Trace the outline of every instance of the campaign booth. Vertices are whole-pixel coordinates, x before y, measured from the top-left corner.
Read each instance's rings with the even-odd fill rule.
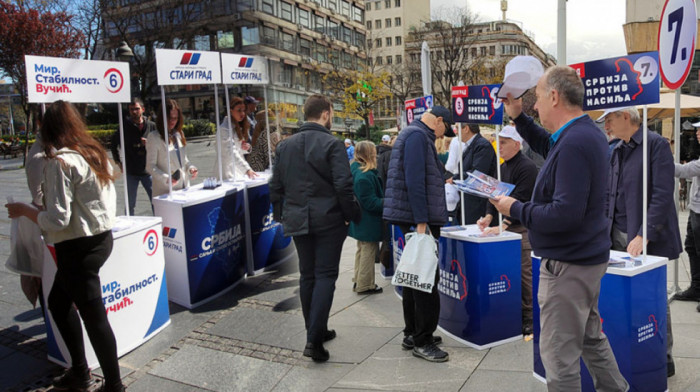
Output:
[[[439,244],[439,275],[438,291],[440,295],[440,314],[438,328],[448,336],[468,346],[481,350],[520,339],[522,335],[521,283],[521,235],[505,231],[497,235],[484,236],[475,224],[464,227],[455,226],[442,229]]]
[[[144,343],[170,324],[168,300],[168,289],[166,284],[163,241],[161,239],[162,226],[160,217],[133,217],[119,216],[112,231],[114,239],[112,253],[100,270],[99,276],[102,287],[102,299],[105,306],[109,322],[116,339],[118,356],[124,355]],[[66,367],[70,367],[70,356],[62,338],[58,332],[50,312],[45,308],[48,354],[50,360]],[[44,303],[47,303],[57,269],[53,252],[45,252],[42,282]],[[90,368],[100,367],[87,334],[83,328],[86,358]]]
[[[599,311],[604,332],[607,336],[622,374],[630,385],[630,391],[667,391],[667,360],[666,355],[667,335],[666,314],[667,300],[666,293],[667,271],[667,258],[647,256],[646,261],[627,261],[628,266],[609,267],[601,282],[599,302]],[[534,376],[544,382],[546,375],[541,359],[539,347],[540,337],[540,308],[535,300],[533,305],[534,335],[533,344],[534,360]],[[533,297],[537,298],[539,282],[541,259],[533,254]],[[595,391],[592,379],[581,359],[581,382],[583,391]],[[619,260],[630,257],[627,253],[611,251],[611,258]]]

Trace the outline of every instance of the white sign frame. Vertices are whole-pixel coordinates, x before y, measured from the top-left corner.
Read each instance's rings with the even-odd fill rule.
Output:
[[[696,46],[697,26],[697,13],[694,0],[666,0],[659,23],[658,38],[659,64],[663,81],[668,87],[674,90],[682,86],[689,74],[693,61]]]
[[[268,59],[261,56],[252,56],[237,54],[225,53],[221,53],[222,80],[225,85],[236,85],[240,84],[261,85],[269,85]]]
[[[220,52],[188,50],[162,49],[155,50],[158,86],[173,85],[221,84],[221,71]]]

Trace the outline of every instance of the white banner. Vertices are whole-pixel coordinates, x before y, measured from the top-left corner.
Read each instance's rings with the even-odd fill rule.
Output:
[[[51,103],[57,100],[63,100],[75,103],[81,102],[100,103],[130,102],[131,95],[129,64],[125,62],[86,60],[25,55],[25,61],[27,78],[28,102],[33,103]]]
[[[156,61],[158,85],[219,84],[221,83],[221,77],[220,56],[219,52],[164,49],[156,49]]]
[[[222,53],[221,58],[223,73],[223,83],[228,85],[231,84],[269,84],[268,66],[267,68],[268,61],[267,58],[259,56],[250,56],[226,53]]]

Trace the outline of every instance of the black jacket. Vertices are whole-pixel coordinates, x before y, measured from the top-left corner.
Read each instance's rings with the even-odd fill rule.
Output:
[[[275,219],[282,222],[285,235],[290,236],[320,232],[359,218],[359,209],[353,194],[353,179],[344,145],[341,141],[332,136],[327,129],[318,124],[307,122],[302,125],[297,133],[279,144],[277,148],[272,178],[269,183],[271,200]]]
[[[469,146],[463,151],[463,157],[464,179],[468,177],[466,172],[471,172],[477,170],[492,177],[496,177],[496,169],[497,161],[495,152],[490,142],[480,134],[475,134]],[[487,199],[466,194],[464,195],[465,203],[465,220],[464,224],[473,224],[486,213]]]
[[[377,146],[377,169],[378,175],[383,187],[382,189],[386,189],[386,185],[387,175],[391,154],[392,150],[392,146],[381,144]]]
[[[150,132],[156,130],[155,123],[144,119],[145,125],[143,131],[127,117],[124,121],[124,139],[126,147],[125,151],[126,167],[127,173],[131,175],[144,176],[149,174],[146,170],[146,147],[140,138],[146,138]],[[116,131],[112,136],[111,144],[110,148],[112,153],[113,159],[119,164],[121,164],[121,158],[118,150],[121,144],[119,131]]]

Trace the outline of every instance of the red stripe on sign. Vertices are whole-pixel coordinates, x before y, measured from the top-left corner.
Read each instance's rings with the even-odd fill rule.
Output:
[[[242,57],[239,62],[238,67],[244,67],[246,65],[247,59],[246,57]]]
[[[189,62],[192,56],[192,53],[184,53],[180,63],[181,65],[185,65],[189,64]]]

